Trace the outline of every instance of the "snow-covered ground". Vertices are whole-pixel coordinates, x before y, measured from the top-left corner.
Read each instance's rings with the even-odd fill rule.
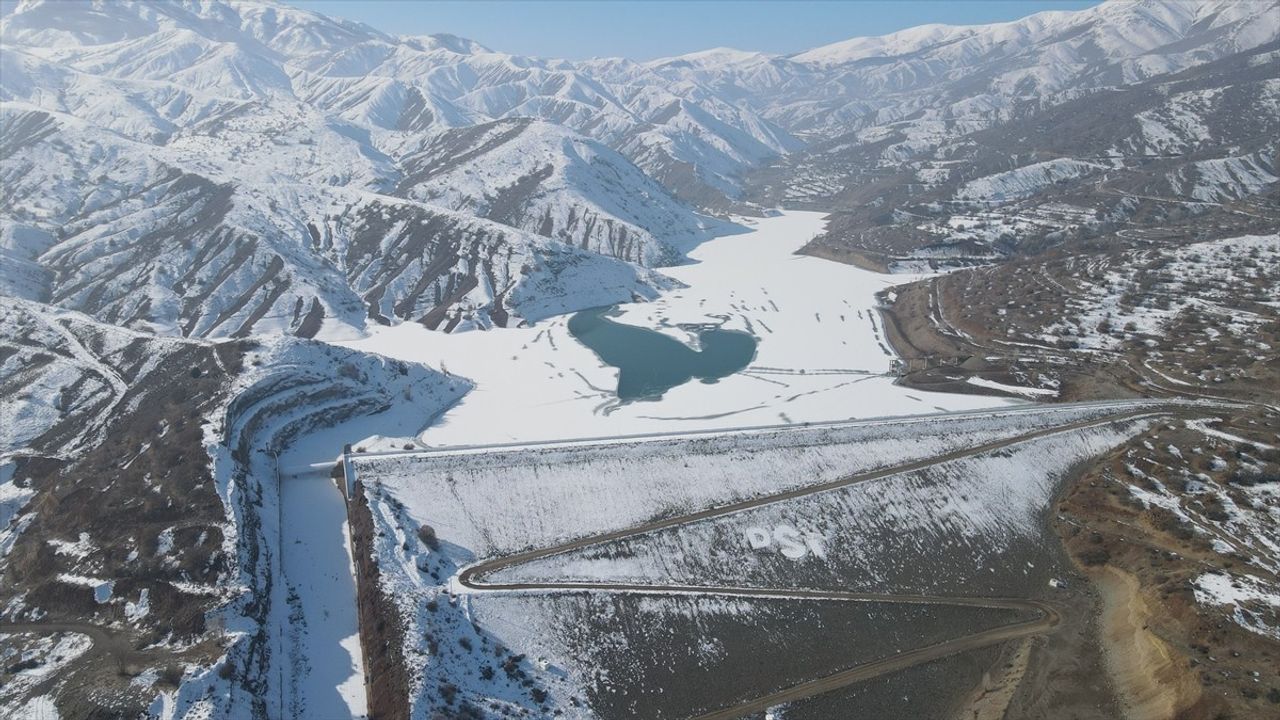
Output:
[[[589,546],[497,571],[487,579],[498,582],[626,582],[644,584],[703,584],[715,586],[785,587],[799,576],[814,586],[885,592],[945,593],[948,588],[966,588],[976,592],[1009,592],[1026,570],[1018,563],[999,559],[1021,543],[1043,546],[1042,515],[1072,464],[1096,456],[1149,426],[1148,418],[1061,432],[1011,445],[996,451],[948,461],[917,472],[904,473],[638,535],[606,544]],[[806,455],[788,448],[795,480],[803,482],[821,476],[809,470]],[[757,467],[750,461],[736,466],[732,453],[715,459],[744,476]],[[1017,427],[1016,419],[996,418],[990,427],[996,437]],[[768,474],[786,478],[787,465],[775,465]],[[684,475],[677,462],[667,467],[669,474]],[[705,478],[706,471],[692,470],[685,478]],[[929,566],[945,555],[955,562]],[[753,456],[765,448],[752,448]]]
[[[1258,346],[1257,327],[1275,316],[1258,312],[1249,305],[1256,301],[1263,312],[1275,296],[1255,291],[1253,281],[1274,277],[1280,262],[1280,233],[1219,239],[1170,248],[1129,251],[1116,260],[1072,268],[1076,285],[1082,288],[1034,339],[1049,344],[1068,336],[1082,348],[1117,351],[1136,336],[1158,337],[1174,328],[1179,319],[1190,311],[1216,317],[1215,327],[1206,330],[1207,337],[1187,341],[1203,344],[1213,341],[1214,334],[1224,331]],[[1134,292],[1150,295],[1139,304],[1131,304]],[[1156,283],[1157,292],[1142,289],[1142,282]],[[1257,347],[1261,361],[1272,348]]]
[[[1007,202],[1028,197],[1062,179],[1074,179],[1106,168],[1100,164],[1061,158],[1030,165],[976,179],[965,184],[957,193],[957,199]]]
[[[966,383],[985,388],[992,389],[1032,398],[1041,397],[1051,398],[1057,396],[1057,390],[1045,388],[1026,387],[1001,383],[981,377],[968,377]]]
[[[1234,606],[1233,618],[1239,625],[1253,632],[1280,640],[1280,627],[1267,624],[1268,609],[1273,617],[1280,608],[1280,595],[1274,585],[1269,585],[1250,575],[1235,575],[1206,572],[1192,581],[1195,599],[1202,604]]]
[[[24,485],[19,485],[14,477],[15,465],[10,462],[0,463],[0,559],[8,554],[16,537],[26,523],[19,517],[19,513],[35,494],[34,490]]]
[[[56,689],[51,685],[68,666],[93,647],[93,640],[86,634],[66,632],[49,635],[0,634],[0,662],[8,669],[6,682],[0,685],[0,715],[6,719],[56,720],[60,717],[54,705],[51,690]],[[41,695],[33,696],[32,692],[42,687]],[[24,697],[28,698],[21,704],[14,704]]]
[[[575,719],[599,716],[576,702],[600,681],[591,663],[555,643],[557,623],[577,628],[599,619],[598,614],[557,617],[558,605],[513,604],[457,583],[460,571],[480,559],[552,545],[755,497],[826,483],[849,475],[1105,415],[1116,408],[1099,405],[1053,405],[983,413],[652,439],[550,444],[510,448],[450,448],[431,453],[359,454],[351,458],[374,518],[373,548],[383,592],[395,605],[403,625],[413,716],[451,709],[434,691],[448,685],[470,704],[524,707]],[[994,594],[1025,586],[1042,587],[1052,572],[1039,520],[1068,468],[1149,426],[1149,417],[1066,430],[936,466],[806,495],[538,559],[489,575],[496,582],[624,581],[759,587],[854,587],[871,591]],[[538,691],[526,698],[500,673],[484,673],[497,646],[551,668],[531,674]],[[732,614],[750,616],[754,609],[740,604]],[[618,640],[603,636],[592,641],[606,647]],[[421,528],[430,526],[432,541],[422,540]],[[670,599],[654,598],[655,608],[665,608]]]
[[[997,413],[938,417],[652,439],[514,448],[500,452],[489,449],[351,457],[359,479],[398,498],[415,521],[431,524],[440,536],[481,556],[503,555],[531,545],[544,546],[744,499],[832,481],[848,475],[943,454],[1042,429],[1107,415],[1114,407],[1073,405],[1011,410]]]
[[[668,391],[660,401],[619,404],[613,394],[618,374],[569,334],[565,315],[525,328],[443,335],[412,323],[374,329],[366,338],[343,337],[336,327],[328,327],[330,342],[441,368],[474,381],[476,387],[425,432],[422,440],[432,445],[495,443],[837,420],[975,409],[1009,404],[1009,400],[973,395],[931,394],[895,386],[889,370],[893,357],[882,335],[874,295],[884,287],[917,279],[910,275],[889,276],[794,253],[823,228],[823,213],[787,211],[775,217],[744,221],[753,231],[714,238],[689,253],[694,263],[663,271],[686,286],[652,302],[624,305],[617,320],[666,332],[688,343],[697,335],[678,326],[711,323],[753,333],[759,340],[757,357],[746,371],[712,383],[691,382]]]

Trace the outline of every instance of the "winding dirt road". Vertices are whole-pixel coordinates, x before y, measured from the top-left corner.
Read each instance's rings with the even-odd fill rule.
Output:
[[[0,634],[32,634],[45,635],[63,633],[73,633],[88,636],[91,641],[90,647],[72,662],[81,665],[109,662],[117,674],[137,674],[155,659],[155,653],[135,650],[126,634],[117,630],[87,623],[51,621],[22,623],[0,622]],[[31,687],[28,693],[30,697],[40,696],[51,690],[60,679],[59,673],[53,673]]]
[[[483,579],[497,571],[590,546],[617,541],[663,529],[721,517],[751,509],[932,467],[938,464],[987,453],[1048,436],[1119,422],[1177,415],[1210,409],[1208,405],[1176,402],[1161,403],[1144,400],[1107,415],[1043,429],[924,459],[846,476],[836,480],[754,498],[555,545],[485,560],[460,571],[456,582],[469,592],[616,592],[654,594],[689,594],[848,602],[877,602],[976,607],[1021,611],[1035,614],[1032,618],[902,652],[778,690],[724,709],[696,716],[693,720],[726,720],[758,712],[782,703],[807,698],[920,664],[970,650],[1051,631],[1060,621],[1060,613],[1050,604],[1032,599],[885,594],[814,589],[730,587],[555,581],[507,583]]]
[[[135,651],[124,634],[112,629],[86,623],[64,622],[46,622],[22,623],[0,622],[0,634],[12,633],[17,634],[27,633],[38,634],[73,633],[87,635],[93,643],[85,655],[90,656],[101,654],[109,656],[120,672],[124,672],[127,667],[146,657],[145,653]]]

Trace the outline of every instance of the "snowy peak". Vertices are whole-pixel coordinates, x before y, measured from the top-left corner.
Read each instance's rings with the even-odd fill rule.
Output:
[[[858,37],[791,55],[793,61],[824,67],[843,65],[870,59],[901,58],[915,54],[934,53],[944,57],[976,57],[1014,54],[1030,50],[1043,53],[1062,43],[1079,48],[1087,47],[1109,58],[1132,57],[1168,46],[1196,33],[1225,28],[1228,34],[1266,34],[1267,19],[1276,4],[1267,2],[1237,2],[1233,0],[1110,0],[1094,8],[1077,12],[1047,11],[1009,22],[974,26],[924,25],[877,37]],[[1249,30],[1240,23],[1257,20],[1264,28]],[[1269,23],[1274,34],[1276,22]]]
[[[320,14],[265,0],[70,0],[24,0],[2,20],[5,41],[31,45],[64,46],[100,46],[144,38],[161,31],[186,31],[216,42],[245,42],[251,40],[284,56],[297,56],[344,46],[374,38],[391,41],[391,37],[363,24],[329,18]]]
[[[954,41],[959,38],[970,37],[978,32],[978,28],[935,24],[926,24],[882,36],[856,37],[794,54],[788,57],[793,61],[827,67],[855,62],[866,59],[901,56]]]
[[[782,81],[764,85],[739,84],[757,112],[794,132],[831,137],[853,130],[867,133],[912,118],[922,136],[989,125],[1099,89],[1128,85],[1183,71],[1201,64],[1258,47],[1280,38],[1280,5],[1273,0],[1258,2],[1140,0],[1136,2],[1110,2],[1079,12],[1044,12],[1009,23],[961,27],[929,25],[875,38],[857,38],[794,55]],[[816,88],[838,88],[838,92],[816,93]]]
[[[569,127],[623,152],[646,171],[670,180],[672,188],[690,198],[711,187],[710,196],[738,193],[738,177],[755,161],[798,146],[786,132],[716,91],[684,83],[672,88],[669,79],[632,63],[603,77],[600,64],[538,59],[496,52],[470,40],[446,34],[400,38],[367,27],[270,2],[171,0],[160,2],[86,0],[74,3],[26,2],[4,18],[0,33],[6,49],[31,54],[66,70],[128,84],[139,80],[170,84],[167,94],[194,93],[227,101],[303,101],[356,123],[385,130],[418,131],[434,127],[456,127],[509,118],[534,118]],[[116,107],[85,119],[107,126],[156,124],[147,117],[121,121],[120,114],[167,115],[156,103],[174,106],[151,89],[143,92],[141,105],[113,100]],[[711,68],[729,57],[747,65],[765,61],[763,55],[725,50],[692,55],[688,61]],[[699,122],[666,122],[657,110],[683,102],[697,104]],[[117,86],[110,91],[115,98],[136,91]],[[46,99],[33,104],[62,111]],[[171,129],[148,131],[148,136],[168,135]]]
[[[757,62],[768,61],[772,56],[760,52],[746,51],[725,47],[721,47],[672,57],[656,59],[643,64],[651,68],[675,67],[704,68],[714,68],[732,65],[743,65]]]
[[[438,33],[425,36],[404,38],[406,42],[413,44],[416,48],[426,52],[441,50],[460,55],[474,55],[484,53],[493,53],[490,49],[473,40],[446,33]]]

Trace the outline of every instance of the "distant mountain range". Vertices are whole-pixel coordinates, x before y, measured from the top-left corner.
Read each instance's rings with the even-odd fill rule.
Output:
[[[958,253],[950,212],[927,233],[878,205],[891,198],[910,204],[1023,202],[1061,184],[1136,173],[1114,188],[1180,194],[1212,202],[1264,192],[1277,181],[1275,128],[1280,7],[1274,2],[1109,2],[1085,11],[1040,13],[1012,23],[970,27],[924,26],[877,38],[858,38],[785,57],[722,49],[642,63],[621,59],[566,61],[514,56],[449,35],[402,37],[271,2],[52,2],[23,0],[0,21],[0,291],[83,311],[110,323],[181,335],[222,336],[270,331],[313,336],[326,321],[351,325],[409,319],[440,329],[510,325],[564,311],[651,295],[670,282],[647,268],[679,262],[688,246],[725,227],[721,216],[790,202],[842,211],[826,241],[838,245],[876,237],[858,250],[888,258],[947,242],[941,253]],[[1009,252],[998,233],[972,234],[958,233],[973,255]],[[1157,170],[1114,159],[1136,155],[1186,156]],[[1089,206],[1079,212],[1110,217],[1114,209]],[[1110,115],[1074,124],[1101,108]]]

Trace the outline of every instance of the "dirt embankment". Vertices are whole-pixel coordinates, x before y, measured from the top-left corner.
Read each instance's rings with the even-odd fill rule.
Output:
[[[1276,665],[1280,644],[1264,635],[1248,631],[1231,618],[1232,608],[1207,606],[1196,600],[1193,589],[1197,578],[1207,573],[1256,575],[1261,571],[1246,555],[1254,545],[1245,542],[1229,553],[1220,549],[1222,538],[1243,537],[1244,518],[1268,513],[1266,503],[1242,490],[1237,478],[1259,460],[1276,477],[1271,455],[1224,443],[1212,449],[1212,439],[1180,422],[1159,425],[1098,462],[1070,486],[1059,505],[1055,526],[1070,555],[1098,591],[1098,635],[1107,674],[1128,720],[1216,720],[1220,718],[1269,720],[1280,715],[1280,672]],[[1254,408],[1224,426],[1232,433],[1272,434],[1280,430],[1280,419]],[[1215,500],[1221,493],[1231,497],[1242,520],[1230,533],[1221,523],[1227,517]],[[1135,492],[1164,496],[1165,506],[1177,501],[1179,513],[1137,498]],[[1136,478],[1130,468],[1152,468]],[[1181,478],[1194,470],[1194,484]]]
[[[373,556],[374,525],[372,515],[361,483],[356,482],[354,499],[348,499],[347,507],[356,575],[359,628],[365,671],[369,719],[374,720],[407,720],[410,715],[408,681],[403,660],[403,633],[394,604],[382,592],[379,580],[379,570]],[[347,483],[341,482],[344,492]]]
[[[962,284],[951,280],[952,275],[895,287],[895,302],[880,309],[889,343],[903,363],[899,384],[927,391],[1027,397],[969,383],[968,378],[980,378],[1012,386],[1034,386],[1031,379],[1052,376],[1059,384],[1059,394],[1049,400],[1072,401],[1133,397],[1140,394],[1137,377],[1123,363],[1103,361],[1092,355],[1075,356],[1068,365],[1059,360],[1069,354],[1054,348],[999,344],[1003,334],[994,308],[988,323],[974,322],[971,308],[962,313],[956,311],[973,303]]]
[[[1034,650],[1004,718],[1045,717],[1045,708],[1063,709],[1063,688],[1098,683],[1097,696],[1115,695],[1111,716],[1137,720],[1160,719],[1275,718],[1280,711],[1280,674],[1274,668],[1280,645],[1239,627],[1220,611],[1195,602],[1192,582],[1204,572],[1247,573],[1258,566],[1209,545],[1213,536],[1232,537],[1219,523],[1230,521],[1225,495],[1240,512],[1264,513],[1262,495],[1249,495],[1231,478],[1250,468],[1264,467],[1263,474],[1274,478],[1275,459],[1246,443],[1216,441],[1177,422],[1157,427],[1092,465],[1066,486],[1053,524],[1095,599],[1080,618],[1064,620],[1064,630]],[[901,384],[924,389],[951,391],[973,376],[1021,386],[1052,377],[1060,389],[1057,401],[1179,394],[1258,398],[1275,404],[1275,363],[1233,363],[1224,358],[1243,340],[1221,330],[1212,343],[1205,318],[1181,318],[1159,335],[1127,339],[1110,352],[1080,352],[1071,338],[1052,343],[1026,330],[1063,319],[1077,284],[1048,265],[1015,272],[1001,268],[959,273],[895,288],[895,301],[884,310],[886,337],[905,364]],[[1276,416],[1257,406],[1220,416],[1227,433],[1271,442],[1280,430]],[[1018,673],[1015,667],[994,668],[961,717],[980,717],[1004,704],[1000,689]],[[1174,513],[1135,499],[1142,492],[1173,493],[1204,530],[1199,532]],[[1075,635],[1082,635],[1081,660],[1052,647]],[[1272,345],[1278,324],[1264,325],[1253,341]],[[1195,491],[1189,478],[1203,481],[1208,487]]]
[[[962,708],[954,720],[1003,720],[1006,716],[1015,692],[1021,684],[1026,674],[1031,652],[1032,641],[1029,637],[1005,649],[1000,659],[984,673],[982,681],[962,702]]]
[[[1102,600],[1101,629],[1104,642],[1106,664],[1114,685],[1123,703],[1126,717],[1132,720],[1162,720],[1175,717],[1182,711],[1194,705],[1200,696],[1200,687],[1185,660],[1167,643],[1150,630],[1152,619],[1152,607],[1145,598],[1136,576],[1114,567],[1105,566],[1090,575],[1091,580],[1100,588]]]
[[[852,265],[867,270],[880,273],[888,273],[888,265],[884,256],[842,247],[811,241],[799,250],[798,254],[806,255]]]

